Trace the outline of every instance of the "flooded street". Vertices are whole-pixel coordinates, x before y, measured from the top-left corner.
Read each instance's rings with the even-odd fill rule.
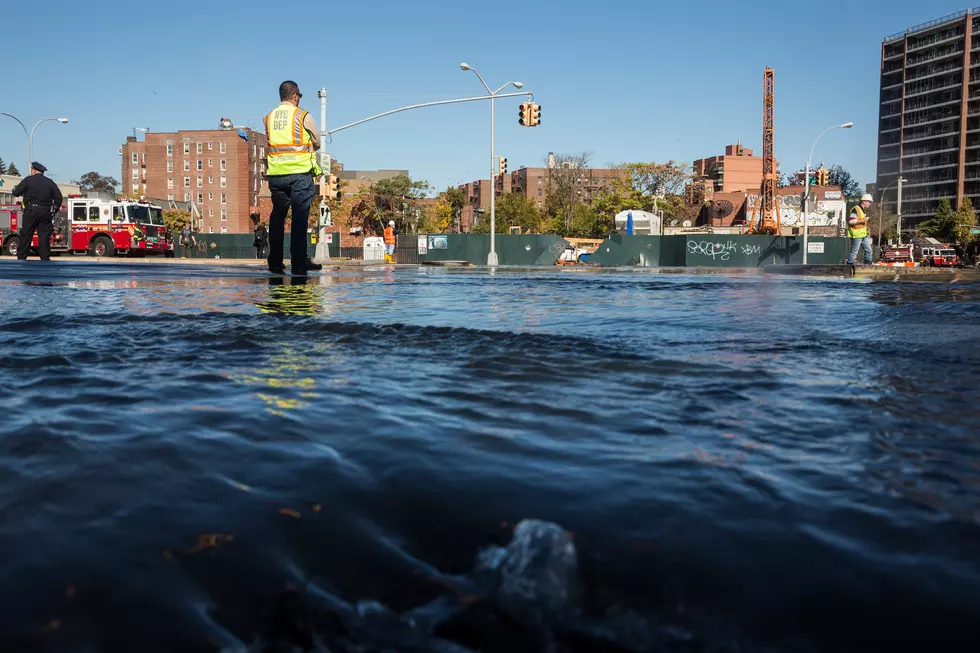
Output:
[[[558,651],[960,651],[980,648],[980,284],[876,284],[853,280],[435,268],[343,268],[305,279],[271,278],[260,269],[201,266],[0,261],[0,398],[4,410],[0,441],[0,652],[258,651],[273,631],[288,640],[293,617],[282,619],[282,592],[295,587],[312,650],[378,650],[332,614],[337,605],[372,599],[402,613],[445,592],[434,573],[468,574],[484,547],[507,545],[521,519],[547,520],[572,532],[578,556],[576,609],[614,642],[605,650],[554,627]],[[465,650],[424,643],[387,650],[538,651],[535,630],[486,611],[441,623],[431,635]]]

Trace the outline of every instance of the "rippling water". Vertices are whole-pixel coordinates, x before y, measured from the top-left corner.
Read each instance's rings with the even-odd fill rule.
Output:
[[[306,587],[299,602],[376,600],[399,612],[431,600],[441,592],[424,567],[463,575],[484,546],[507,543],[513,524],[526,517],[552,521],[573,532],[579,556],[583,615],[612,625],[627,612],[656,635],[636,650],[705,651],[977,651],[980,633],[980,285],[876,284],[850,280],[430,269],[344,269],[291,284],[245,269],[2,261],[0,265],[3,424],[0,439],[0,651],[232,651],[281,626],[282,591]],[[484,652],[533,650],[501,622],[447,626],[444,638]],[[339,626],[312,607],[308,628],[329,641]],[[563,640],[558,650],[597,650]]]

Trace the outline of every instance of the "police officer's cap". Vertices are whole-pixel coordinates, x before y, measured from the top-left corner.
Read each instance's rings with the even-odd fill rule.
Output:
[[[37,162],[32,162],[31,164],[31,168],[41,173],[45,173],[47,170],[47,168],[41,164]]]

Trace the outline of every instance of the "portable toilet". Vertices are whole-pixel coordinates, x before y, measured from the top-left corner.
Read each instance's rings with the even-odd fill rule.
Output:
[[[368,261],[372,261],[376,260],[383,261],[385,252],[385,245],[383,237],[365,237],[363,243],[363,260]]]

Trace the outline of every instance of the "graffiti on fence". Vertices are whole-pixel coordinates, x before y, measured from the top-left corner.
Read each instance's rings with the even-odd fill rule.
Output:
[[[846,202],[829,200],[811,201],[809,208],[809,218],[807,222],[809,226],[836,226],[840,224],[846,208]],[[785,227],[803,226],[802,213],[802,196],[794,194],[779,197],[780,217],[780,224]],[[746,211],[747,215],[751,215],[754,208],[759,201],[759,194],[751,194],[747,196]]]

